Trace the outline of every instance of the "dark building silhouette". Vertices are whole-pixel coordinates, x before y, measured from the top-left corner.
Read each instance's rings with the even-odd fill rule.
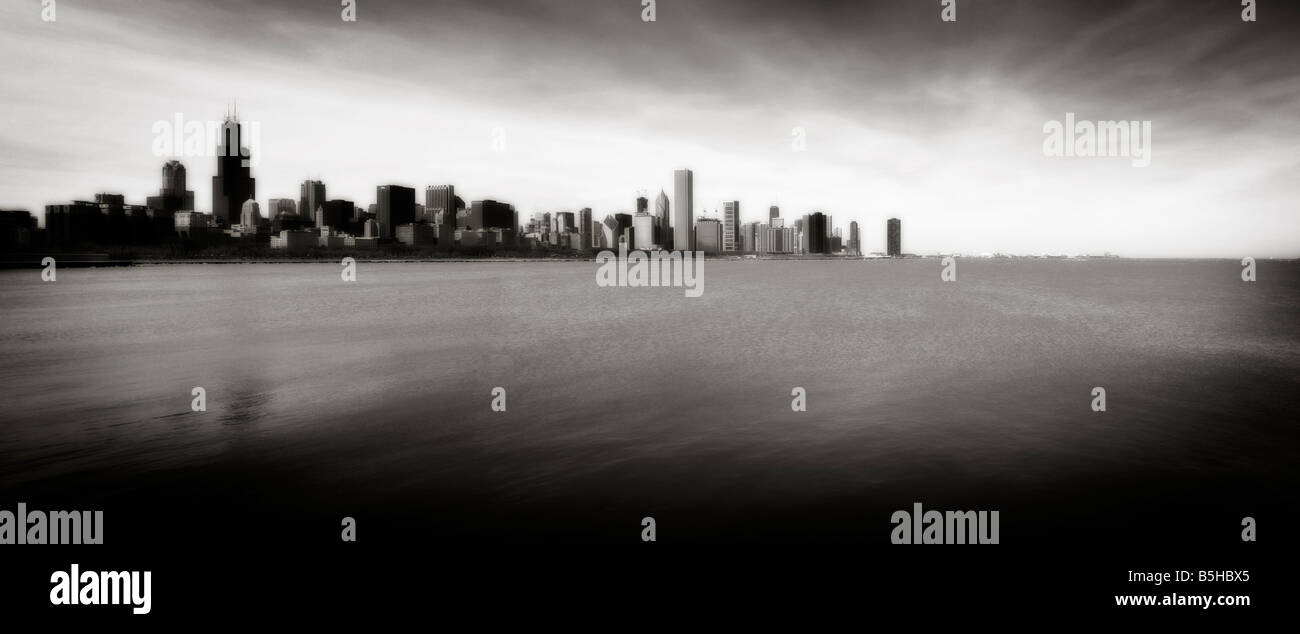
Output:
[[[493,200],[486,200],[472,201],[470,208],[457,225],[461,228],[468,228],[473,230],[486,229],[511,229],[516,228],[515,211],[512,205]]]
[[[107,223],[102,214],[99,205],[86,201],[74,201],[70,203],[47,205],[45,209],[45,221],[48,240],[51,246],[59,247],[83,244],[96,241]]]
[[[803,222],[803,245],[805,253],[814,254],[823,254],[830,253],[830,242],[828,238],[827,224],[827,216],[820,212],[815,212],[804,217]]]
[[[150,211],[146,206],[125,204],[123,195],[118,194],[101,193],[96,195],[94,202],[77,201],[67,204],[46,205],[46,225],[50,246],[61,247],[84,245],[142,244],[151,241],[154,235]]]
[[[891,257],[898,257],[902,255],[901,246],[901,221],[896,218],[890,218],[887,222],[887,255]]]
[[[169,218],[174,216],[175,212],[185,210],[194,210],[194,192],[186,189],[186,168],[178,161],[173,160],[167,162],[162,169],[162,187],[158,196],[147,197],[146,206],[155,213],[155,217],[165,215]]]
[[[355,210],[354,202],[349,200],[336,199],[325,201],[321,204],[319,209],[320,217],[318,226],[330,227],[340,230],[346,229],[353,217]]]
[[[615,245],[621,239],[626,239],[628,244],[629,248],[633,248],[635,237],[633,233],[633,215],[625,213],[613,213],[616,225],[614,236]]]
[[[217,171],[212,180],[212,206],[214,219],[220,224],[228,227],[238,223],[243,202],[251,198],[255,198],[255,180],[251,175],[251,168],[249,164],[250,151],[241,145],[242,127],[233,116],[228,115],[221,126],[221,141],[217,148]]]
[[[36,217],[26,210],[0,210],[0,252],[17,251],[31,246],[38,232]]]
[[[396,228],[401,225],[413,223],[415,219],[415,192],[413,188],[396,185],[387,185],[377,187],[377,202],[375,214],[380,226],[380,236],[386,238],[396,238]]]
[[[636,199],[636,211],[635,213],[639,214],[648,212],[648,198],[639,195]]]
[[[317,211],[326,201],[326,188],[323,182],[319,181],[307,180],[300,185],[300,194],[298,206],[298,214],[311,223],[317,224],[316,215]]]
[[[146,198],[146,205],[151,223],[149,239],[169,237],[174,233],[174,219],[177,212],[194,210],[194,192],[186,189],[186,169],[179,161],[171,160],[162,167],[162,185],[159,195]]]
[[[779,217],[779,207],[775,205],[769,207],[769,226],[771,223],[771,221]]]
[[[851,221],[849,231],[849,250],[854,255],[861,255],[861,246],[859,229],[859,225],[857,221]]]

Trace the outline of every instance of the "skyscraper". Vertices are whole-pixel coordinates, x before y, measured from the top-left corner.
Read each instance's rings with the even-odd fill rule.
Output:
[[[662,248],[669,250],[673,249],[672,223],[671,222],[669,201],[662,189],[656,199],[655,212],[658,236],[657,238]]]
[[[430,223],[456,225],[456,198],[454,185],[443,185],[441,186],[427,186],[425,192],[425,214]]]
[[[779,217],[779,207],[775,205],[769,207],[769,224],[771,224],[771,221]]]
[[[633,220],[633,227],[634,245],[629,245],[634,248],[642,250],[651,250],[654,246],[654,216],[645,211],[641,211],[634,215]]]
[[[636,213],[648,212],[648,199],[643,196],[638,196],[636,199]]]
[[[858,221],[851,221],[849,229],[849,244],[848,248],[852,255],[862,255],[861,247]]]
[[[513,229],[517,224],[514,219],[515,211],[512,205],[489,199],[484,200],[472,201],[470,209],[463,222],[459,223],[461,229],[468,228],[473,230],[488,229]]]
[[[321,202],[318,213],[317,227],[330,227],[340,231],[346,229],[351,221],[355,206],[352,201],[339,199]]]
[[[174,219],[177,211],[194,211],[194,192],[186,190],[186,169],[179,161],[172,160],[166,163],[162,169],[162,186],[158,196],[147,197],[146,202],[151,220],[153,236],[159,237],[171,235],[174,230]]]
[[[415,218],[414,199],[415,189],[396,185],[387,185],[377,187],[377,203],[376,218],[379,224],[380,237],[389,238],[395,238],[397,226],[414,222]]]
[[[298,214],[310,222],[320,225],[316,218],[317,212],[326,200],[326,188],[322,181],[307,180],[300,185],[300,194]]]
[[[212,206],[214,217],[217,222],[225,226],[230,226],[238,222],[242,203],[255,197],[255,180],[251,175],[251,168],[249,163],[250,151],[241,145],[242,128],[234,115],[227,115],[221,126],[221,135],[217,149],[217,172],[212,178]]]
[[[274,218],[282,213],[297,214],[297,203],[294,199],[280,198],[272,198],[268,199],[267,214],[267,218]]]
[[[592,212],[591,208],[583,208],[577,213],[578,231],[581,237],[581,248],[586,249],[594,246],[592,242]]]
[[[575,227],[575,214],[572,212],[556,212],[554,215],[554,222],[557,234],[568,233],[574,231]]]
[[[254,199],[249,199],[243,203],[241,210],[240,220],[239,224],[248,230],[255,229],[260,222],[261,217],[260,212],[260,206]]]
[[[695,229],[695,249],[710,255],[721,253],[722,245],[722,225],[717,218],[700,218]]]
[[[740,206],[738,201],[729,201],[724,203],[723,251],[736,251],[738,247],[739,221]]]
[[[827,216],[820,212],[815,212],[804,217],[802,228],[802,246],[805,254],[824,254],[830,252],[827,228]]]
[[[896,218],[890,218],[887,222],[887,255],[891,257],[898,257],[902,255],[901,246],[901,221]]]
[[[689,251],[694,250],[694,243],[692,236],[694,227],[693,206],[693,172],[688,169],[679,169],[674,172],[674,185],[675,189],[673,235],[673,241],[674,249]]]

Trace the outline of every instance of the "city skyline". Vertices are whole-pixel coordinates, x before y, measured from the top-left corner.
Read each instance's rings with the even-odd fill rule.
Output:
[[[592,207],[596,216],[627,211],[634,191],[672,190],[671,170],[687,164],[704,176],[693,184],[695,206],[712,210],[731,200],[752,211],[776,204],[799,216],[816,211],[874,228],[891,216],[908,220],[911,252],[1114,253],[1138,257],[1294,257],[1300,240],[1291,176],[1300,164],[1286,140],[1300,128],[1300,84],[1290,63],[1254,65],[1255,59],[1295,60],[1298,52],[1284,38],[1296,15],[1274,6],[1256,23],[1242,24],[1236,7],[1208,3],[1066,4],[1039,11],[1030,3],[964,7],[953,25],[925,3],[833,3],[792,13],[768,2],[660,6],[655,23],[641,22],[639,7],[579,2],[528,8],[530,22],[547,27],[535,34],[518,22],[519,7],[493,3],[377,3],[363,7],[355,24],[340,21],[337,8],[306,3],[61,3],[57,23],[41,22],[38,2],[0,8],[0,52],[26,69],[0,77],[9,124],[0,136],[8,150],[0,179],[0,206],[43,214],[44,206],[113,191],[137,202],[157,193],[156,169],[168,159],[184,162],[197,201],[211,200],[215,163],[205,156],[156,156],[152,125],[175,117],[210,122],[234,99],[246,121],[259,122],[258,203],[294,196],[302,180],[326,181],[332,197],[367,204],[378,184],[453,184],[476,197],[512,201],[521,213]],[[1154,134],[1151,166],[1133,169],[1126,160],[1043,157],[1043,124],[1076,112],[1083,118],[1151,120]],[[880,233],[867,230],[862,250],[883,251]],[[75,86],[96,99],[67,100],[59,86]],[[436,58],[441,81],[427,82],[422,68]],[[474,24],[477,41],[455,33],[462,24]],[[147,42],[135,36],[143,28],[160,34]],[[233,32],[238,46],[215,45]],[[778,80],[791,82],[777,94],[770,87]]]

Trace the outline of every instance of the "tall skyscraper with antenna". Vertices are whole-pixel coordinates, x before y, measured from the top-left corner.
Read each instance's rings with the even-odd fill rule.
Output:
[[[217,149],[217,172],[212,178],[212,211],[215,219],[221,224],[228,227],[239,223],[242,204],[246,201],[255,198],[255,180],[251,175],[250,157],[252,152],[241,144],[242,128],[236,112],[227,114],[221,126],[219,143]]]

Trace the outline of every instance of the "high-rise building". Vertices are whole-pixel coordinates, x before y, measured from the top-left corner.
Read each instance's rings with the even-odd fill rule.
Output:
[[[455,224],[457,207],[454,185],[442,185],[440,186],[427,186],[425,192],[425,209],[426,219],[433,224]]]
[[[457,222],[460,229],[468,228],[473,230],[488,229],[516,229],[515,211],[512,205],[489,199],[484,200],[472,201],[471,206],[463,220]]]
[[[827,216],[819,211],[814,213],[804,216],[802,226],[802,251],[807,254],[822,254],[829,253],[829,244],[827,228]]]
[[[309,222],[317,224],[316,218],[318,210],[326,200],[326,187],[322,181],[307,180],[300,185],[299,214]]]
[[[281,198],[272,198],[268,199],[267,214],[267,218],[274,218],[282,213],[297,214],[297,201],[293,199]]]
[[[752,222],[741,225],[741,235],[739,243],[739,250],[752,253],[757,251],[757,247],[758,231],[761,224],[757,222]]]
[[[571,232],[575,229],[575,216],[573,212],[556,212],[554,215],[555,233],[559,234]]]
[[[194,195],[193,191],[186,190],[186,168],[178,161],[173,160],[165,163],[162,169],[162,186],[158,196],[151,196],[146,199],[146,206],[154,212],[155,218],[165,219],[167,223],[171,223],[175,212],[194,209]]]
[[[674,172],[674,185],[675,191],[673,233],[673,248],[677,250],[690,251],[695,249],[692,233],[695,226],[693,211],[693,172],[688,169],[679,169]]]
[[[729,201],[724,203],[723,251],[736,251],[738,247],[738,236],[740,205],[738,201]]]
[[[857,221],[851,221],[849,229],[849,250],[852,255],[862,255],[859,230],[859,226]]]
[[[586,249],[594,246],[592,240],[592,208],[582,208],[577,215],[578,229],[581,240],[581,249]]]
[[[251,175],[250,163],[251,151],[241,145],[242,128],[234,115],[227,115],[221,126],[221,136],[217,150],[217,166],[216,173],[212,178],[212,207],[215,220],[226,227],[238,223],[242,202],[255,197],[255,180]]]
[[[638,196],[636,199],[636,215],[644,212],[648,212],[648,199],[643,196]]]
[[[656,239],[663,249],[673,250],[672,222],[671,224],[669,199],[662,189],[656,200],[655,210],[656,222],[656,230],[658,234]]]
[[[608,215],[597,225],[600,231],[599,236],[600,243],[599,248],[616,248],[621,234],[621,230],[619,226],[619,222],[615,215]]]
[[[415,192],[413,188],[396,185],[377,186],[377,201],[376,219],[379,225],[379,235],[383,238],[395,238],[397,226],[414,222],[415,212]]]
[[[252,230],[256,228],[261,221],[260,206],[255,200],[251,199],[244,202],[241,209],[240,224],[248,230]]]
[[[636,214],[633,218],[634,249],[649,250],[653,249],[655,245],[654,238],[655,234],[654,229],[655,217],[644,210]]]
[[[901,221],[896,218],[890,218],[887,222],[887,255],[891,257],[898,257],[902,255],[901,246]]]
[[[775,205],[769,207],[769,224],[771,224],[771,221],[779,217],[779,207]]]
[[[723,236],[722,224],[717,218],[701,218],[697,223],[695,229],[695,249],[709,255],[715,255],[721,252]]]
[[[330,227],[337,230],[343,230],[352,221],[352,217],[355,207],[353,201],[336,199],[325,201],[321,204],[318,210],[317,227]]]
[[[629,249],[633,248],[633,238],[632,234],[634,230],[632,226],[633,215],[625,213],[616,213],[612,216],[615,220],[615,231],[614,240],[616,245],[621,241],[627,241]]]

